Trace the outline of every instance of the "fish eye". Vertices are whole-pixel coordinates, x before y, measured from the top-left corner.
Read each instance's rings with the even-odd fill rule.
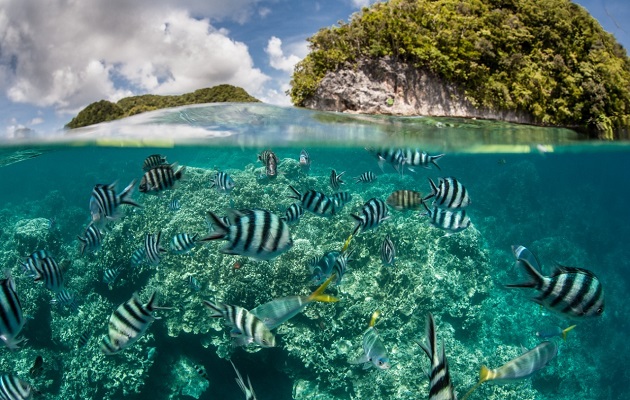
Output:
[[[603,308],[601,307],[599,308],[598,308],[596,312],[599,314],[601,314],[603,312]]]
[[[379,366],[381,366],[385,363],[381,360],[379,360],[378,363]]]

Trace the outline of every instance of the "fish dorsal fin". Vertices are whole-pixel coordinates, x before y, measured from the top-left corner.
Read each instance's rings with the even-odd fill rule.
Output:
[[[596,278],[595,274],[592,272],[588,270],[582,268],[567,266],[565,266],[561,264],[556,262],[556,265],[554,270],[551,276],[554,277],[566,273],[580,273],[591,277]]]

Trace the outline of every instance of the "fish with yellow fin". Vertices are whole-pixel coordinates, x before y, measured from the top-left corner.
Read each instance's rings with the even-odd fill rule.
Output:
[[[531,350],[512,360],[497,369],[490,369],[483,365],[480,370],[480,380],[461,400],[466,400],[470,394],[484,382],[489,381],[500,383],[505,383],[530,377],[536,372],[545,367],[550,361],[554,359],[558,352],[558,348],[555,343],[548,341],[544,341]]]
[[[265,324],[270,330],[274,329],[299,313],[309,304],[316,301],[321,302],[336,302],[340,299],[327,294],[322,293],[336,277],[333,273],[327,280],[312,293],[308,296],[290,296],[276,299],[258,306],[249,312],[253,314]]]
[[[381,339],[375,326],[376,319],[380,316],[380,311],[376,310],[372,315],[368,329],[364,332],[362,344],[363,348],[363,355],[355,360],[349,362],[352,364],[363,364],[363,370],[374,366],[381,370],[389,369],[391,365],[389,361],[388,353]]]

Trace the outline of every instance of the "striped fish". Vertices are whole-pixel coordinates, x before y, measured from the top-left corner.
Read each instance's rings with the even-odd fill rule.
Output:
[[[409,169],[413,171],[413,166],[419,166],[426,169],[430,169],[433,164],[439,171],[441,169],[437,163],[438,160],[444,156],[444,154],[441,154],[432,156],[423,151],[417,149],[413,149],[407,148],[402,150],[402,152],[404,159],[405,166]]]
[[[376,157],[378,161],[379,168],[383,171],[383,167],[385,163],[389,163],[393,166],[395,170],[401,174],[403,173],[403,167],[405,160],[402,149],[396,148],[390,148],[388,149],[384,149],[374,150],[366,149]]]
[[[541,343],[533,349],[510,361],[496,369],[490,370],[485,365],[480,368],[480,381],[461,399],[464,400],[477,388],[484,382],[489,381],[500,383],[510,382],[516,380],[528,378],[538,371],[543,368],[552,360],[556,357],[558,350],[557,345],[552,342],[546,341]]]
[[[147,330],[150,325],[156,318],[152,313],[157,309],[169,309],[165,307],[158,307],[154,305],[156,298],[156,292],[153,292],[149,300],[146,304],[142,304],[137,293],[133,294],[132,298],[118,307],[109,318],[108,327],[108,337],[104,338],[100,348],[105,355],[112,355],[121,351],[135,343]]]
[[[445,178],[440,178],[437,187],[435,184],[429,177],[429,180],[432,192],[422,200],[425,201],[431,198],[434,198],[433,205],[439,208],[454,210],[462,209],[470,205],[471,201],[467,190],[459,181],[452,177]]]
[[[2,374],[0,377],[0,399],[5,400],[26,400],[32,398],[32,390],[31,386],[14,375],[8,374]]]
[[[429,400],[456,400],[455,392],[451,380],[443,343],[441,351],[438,351],[436,329],[434,319],[431,313],[428,313],[426,323],[426,344],[417,340],[417,343],[423,350],[430,360],[430,367],[427,374],[429,377]]]
[[[388,213],[388,208],[383,200],[372,198],[365,203],[361,211],[361,215],[352,214],[352,217],[355,219],[356,223],[352,236],[356,235],[359,230],[365,231],[376,227],[389,218]]]
[[[519,264],[524,267],[531,280],[527,282],[505,285],[509,288],[534,288],[539,294],[531,300],[570,319],[578,319],[601,316],[604,310],[604,295],[603,288],[599,280],[591,271],[584,269],[559,265],[550,277],[543,276],[541,272],[524,259],[519,259]]]
[[[177,163],[157,166],[144,173],[139,186],[139,191],[143,193],[149,194],[153,193],[156,194],[168,189],[173,188],[177,182],[182,178],[186,168],[184,166],[177,168]]]
[[[289,250],[294,245],[287,223],[271,212],[264,210],[236,210],[232,209],[228,211],[231,224],[226,226],[221,219],[212,212],[207,213],[216,228],[210,235],[199,240],[206,241],[221,239],[229,241],[220,251],[225,254],[240,255],[249,257],[256,260],[270,260]]]
[[[146,172],[156,167],[163,165],[168,164],[165,156],[158,154],[154,154],[149,156],[144,160],[143,164],[142,169]]]
[[[330,184],[333,189],[335,191],[339,189],[342,184],[345,184],[341,178],[344,173],[345,175],[345,171],[338,174],[337,173],[334,169],[331,171],[330,180]]]
[[[276,299],[258,306],[249,312],[253,314],[263,322],[270,330],[274,329],[299,313],[309,304],[316,301],[323,302],[338,302],[337,298],[330,295],[322,294],[332,280],[331,276],[324,283],[308,296],[290,296]]]
[[[373,172],[369,171],[362,173],[358,178],[357,176],[355,183],[360,183],[358,182],[366,183],[370,183],[375,181],[377,177],[376,176]]]
[[[332,195],[331,200],[333,201],[334,209],[335,207],[335,212],[339,212],[345,205],[351,201],[352,197],[350,193],[348,192],[337,192]]]
[[[275,337],[268,327],[258,318],[253,314],[242,307],[219,303],[214,303],[204,300],[203,304],[212,311],[211,317],[218,318],[224,318],[226,322],[233,328],[231,335],[236,346],[243,346],[253,342],[263,347],[275,347]]]
[[[258,155],[258,160],[262,162],[265,166],[265,172],[267,177],[271,179],[275,178],[277,175],[277,169],[278,159],[276,155],[273,151],[269,150],[265,150]]]
[[[335,204],[331,198],[320,192],[313,190],[309,190],[302,194],[290,185],[290,188],[295,194],[288,197],[295,199],[300,200],[303,208],[317,215],[325,217],[333,216],[337,212]]]
[[[197,239],[198,234],[190,235],[186,233],[180,233],[173,237],[170,244],[171,249],[173,253],[178,254],[184,254],[192,250],[195,246]]]
[[[363,355],[354,361],[350,361],[351,364],[363,364],[363,370],[373,366],[381,370],[385,370],[390,368],[388,353],[374,325],[376,320],[380,314],[380,312],[375,310],[370,321],[368,329],[364,332],[362,344],[363,350]]]
[[[425,203],[422,203],[426,210],[427,211],[421,214],[423,216],[429,216],[429,221],[432,225],[449,233],[455,233],[463,231],[471,225],[470,219],[466,214],[466,210],[458,210],[454,211],[445,209],[441,209],[435,206],[431,209],[428,208]]]
[[[152,265],[157,265],[161,260],[163,254],[167,252],[160,244],[161,230],[156,234],[147,234],[145,238],[144,248],[145,252],[146,260]]]
[[[85,330],[80,336],[78,340],[77,345],[78,348],[82,348],[86,346],[91,336],[91,331],[89,330]]]
[[[234,364],[231,360],[229,360],[233,367],[237,375],[236,381],[238,385],[245,395],[245,400],[257,400],[256,395],[253,389],[249,376],[247,376],[248,381],[248,385],[246,385],[240,373]]]
[[[168,209],[173,212],[180,210],[181,206],[179,201],[177,198],[173,198],[169,203],[168,205]]]
[[[341,253],[337,251],[329,251],[320,256],[314,257],[307,263],[311,276],[310,285],[320,285],[330,277],[333,271],[333,268],[337,259]]]
[[[100,247],[102,243],[103,237],[102,233],[96,225],[91,223],[86,229],[83,237],[77,236],[77,238],[81,244],[80,250],[80,254],[82,257],[86,250],[92,252],[97,251]]]
[[[17,349],[19,343],[23,341],[23,338],[17,338],[25,323],[21,303],[17,295],[15,283],[11,275],[9,269],[5,271],[6,278],[0,280],[0,340],[10,349]]]
[[[103,271],[103,282],[111,289],[115,281],[119,275],[121,271],[121,267],[116,267],[112,268],[109,268]]]
[[[389,234],[387,234],[381,246],[381,260],[384,266],[389,266],[394,264],[396,254],[396,250],[394,245]]]
[[[349,251],[345,252],[341,252],[336,258],[332,268],[332,272],[335,276],[335,284],[339,285],[343,276],[344,276],[347,269],[348,263],[353,261],[352,257],[354,253],[353,251]]]
[[[26,258],[24,262],[21,263],[22,269],[25,273],[32,277],[37,275],[37,268],[39,264],[40,260],[52,256],[49,252],[45,250],[37,250]]]
[[[290,224],[298,222],[301,217],[304,213],[304,210],[302,206],[296,203],[293,203],[286,209],[285,214],[281,219],[285,221]]]
[[[62,269],[52,256],[48,255],[47,257],[39,259],[35,268],[34,274],[31,274],[35,281],[43,281],[46,288],[56,293],[62,289],[64,284],[64,278]]]
[[[411,210],[419,210],[423,202],[422,195],[420,192],[409,190],[398,190],[394,192],[387,198],[386,203],[390,206],[396,210],[400,211]]]
[[[145,248],[137,248],[132,254],[131,258],[131,262],[132,266],[136,266],[140,265],[145,262],[146,258],[146,252]]]
[[[187,279],[188,285],[188,286],[193,292],[197,292],[201,290],[201,285],[199,281],[192,275],[189,275]]]
[[[78,305],[74,293],[64,288],[63,288],[58,292],[56,293],[54,298],[49,303],[57,305],[64,307],[68,307],[72,309],[72,311],[77,312],[78,310]]]
[[[222,171],[218,171],[215,175],[212,181],[210,188],[216,188],[217,192],[220,193],[229,194],[235,186],[233,179],[226,173]]]
[[[108,222],[116,220],[119,216],[118,207],[123,204],[130,205],[136,207],[142,207],[131,198],[131,194],[136,183],[135,179],[118,196],[115,189],[117,182],[108,185],[102,184],[98,184],[93,188],[89,203],[89,207],[92,218],[92,222],[97,224],[102,227]]]

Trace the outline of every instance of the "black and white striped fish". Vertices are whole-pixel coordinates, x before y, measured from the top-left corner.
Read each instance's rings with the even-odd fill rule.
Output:
[[[435,206],[431,209],[428,208],[425,203],[422,203],[426,210],[427,211],[421,214],[423,216],[428,216],[430,224],[449,233],[455,233],[463,231],[471,225],[471,221],[467,215],[465,210],[456,210],[442,209]]]
[[[102,244],[103,236],[100,230],[96,225],[91,223],[86,229],[83,237],[77,236],[77,239],[81,242],[80,250],[80,254],[82,257],[86,250],[93,252],[98,250]]]
[[[391,164],[396,171],[402,174],[403,172],[403,166],[405,161],[404,157],[403,152],[400,148],[390,148],[384,149],[374,150],[366,149],[375,156],[378,160],[378,164],[382,172],[385,163]]]
[[[144,172],[148,171],[153,168],[163,165],[168,165],[167,161],[165,156],[158,154],[152,154],[145,159],[142,168]]]
[[[231,210],[227,212],[231,225],[226,225],[221,219],[212,212],[207,212],[215,229],[210,235],[199,240],[206,241],[221,239],[229,241],[220,251],[225,254],[242,255],[258,260],[270,260],[278,256],[291,248],[293,243],[287,223],[271,212],[264,210]]]
[[[224,318],[227,324],[233,328],[231,335],[234,341],[237,346],[243,346],[253,342],[263,347],[274,347],[276,343],[274,335],[264,323],[252,313],[242,307],[219,303],[214,303],[204,300],[203,304],[212,311],[211,317],[218,318]]]
[[[526,259],[519,259],[520,263],[531,278],[529,282],[505,285],[509,288],[532,288],[538,292],[538,296],[532,298],[532,300],[550,310],[572,319],[580,319],[601,316],[604,310],[604,291],[599,279],[589,270],[574,267],[558,266],[551,276],[545,276]]]
[[[92,218],[92,222],[103,228],[107,222],[116,220],[121,215],[118,211],[118,207],[123,204],[130,205],[136,207],[142,207],[131,198],[131,194],[136,183],[135,179],[126,187],[119,196],[116,192],[116,186],[117,182],[108,185],[102,184],[98,184],[93,188],[89,203],[89,207]]]
[[[281,219],[285,221],[290,224],[293,223],[298,222],[301,217],[304,213],[304,210],[302,206],[296,203],[293,203],[286,209],[285,214]]]
[[[359,182],[366,183],[370,183],[375,181],[377,177],[375,176],[377,175],[370,171],[369,171],[362,173],[358,178],[357,176],[355,183],[361,183]]]
[[[194,292],[199,292],[201,289],[201,285],[199,281],[192,275],[189,275],[187,279],[186,279],[188,283],[188,287]]]
[[[184,254],[192,250],[195,246],[197,239],[198,234],[190,235],[186,233],[180,233],[173,237],[170,244],[171,249],[173,253],[178,254]]]
[[[431,198],[434,198],[433,205],[443,209],[457,210],[462,209],[470,205],[471,201],[467,189],[456,179],[452,177],[445,178],[440,178],[437,187],[434,182],[429,178],[432,192],[422,200],[425,201]]]
[[[381,246],[381,260],[384,266],[389,266],[394,264],[396,254],[396,250],[394,245],[389,234],[387,234]]]
[[[37,267],[41,259],[47,258],[52,256],[48,251],[44,250],[37,250],[27,257],[24,262],[21,262],[22,270],[30,276],[34,277],[37,273]]]
[[[6,277],[0,280],[0,340],[10,349],[14,349],[18,348],[18,344],[23,341],[23,338],[17,338],[23,327],[26,321],[23,315],[22,307],[16,291],[15,283],[8,269],[5,271]]]
[[[415,149],[406,148],[402,150],[405,166],[409,169],[413,171],[413,167],[417,166],[428,169],[433,165],[439,170],[441,169],[437,163],[437,161],[445,155],[443,154],[432,156],[423,151]]]
[[[32,389],[30,385],[17,377],[17,376],[10,374],[2,374],[0,377],[0,399],[5,400],[26,400],[32,398]]]
[[[222,171],[218,171],[215,175],[213,179],[210,188],[216,188],[217,192],[227,194],[229,194],[235,186],[235,184],[233,180],[227,173]]]
[[[447,361],[443,344],[441,351],[438,351],[436,329],[434,319],[431,313],[428,312],[426,324],[426,343],[418,341],[416,342],[423,350],[430,360],[430,367],[427,373],[429,380],[429,400],[456,400],[455,392],[451,380]]]
[[[168,206],[169,210],[173,212],[180,210],[181,206],[181,205],[178,199],[177,198],[173,198],[169,203]]]
[[[105,355],[112,355],[121,351],[135,343],[147,330],[150,325],[156,318],[152,313],[157,309],[169,309],[165,307],[158,307],[154,304],[156,300],[156,292],[153,292],[149,300],[146,304],[142,304],[137,293],[133,294],[132,298],[118,307],[109,318],[108,327],[108,337],[104,338],[100,348]]]
[[[82,348],[86,346],[91,336],[91,331],[89,330],[85,330],[80,336],[78,340],[77,345],[78,348]]]
[[[330,180],[330,184],[333,189],[335,191],[339,189],[341,185],[346,183],[341,179],[341,178],[344,173],[345,175],[345,171],[338,174],[337,173],[334,169],[331,171]]]
[[[52,304],[58,305],[62,307],[68,307],[72,309],[72,311],[77,312],[78,310],[78,305],[74,293],[70,291],[63,287],[59,292],[56,293],[54,298],[49,302]]]
[[[273,151],[269,150],[265,150],[258,155],[258,160],[262,162],[265,166],[265,171],[267,178],[272,179],[277,176],[277,169],[278,159],[276,155]]]
[[[103,271],[103,282],[111,289],[115,281],[119,275],[121,271],[121,267],[112,267],[114,268],[109,268]]]
[[[352,257],[354,252],[352,251],[342,252],[338,254],[333,265],[332,272],[336,276],[335,280],[335,284],[339,285],[347,269],[349,263],[353,261]]]
[[[302,194],[290,185],[290,188],[295,194],[288,197],[300,200],[303,208],[317,215],[327,217],[333,216],[337,210],[334,201],[323,193],[312,190],[307,191]]]
[[[131,258],[131,262],[132,266],[136,266],[140,265],[145,262],[146,258],[146,252],[145,248],[137,248],[132,254]]]
[[[352,217],[357,221],[352,235],[356,235],[360,230],[363,231],[371,229],[376,227],[389,218],[388,213],[388,209],[384,201],[380,199],[372,198],[365,203],[359,215],[352,214]]]
[[[147,234],[145,238],[144,248],[145,252],[146,260],[152,265],[157,265],[160,261],[163,255],[163,254],[167,252],[160,244],[161,230],[156,234]]]
[[[398,190],[394,192],[387,198],[386,203],[390,206],[396,210],[400,211],[411,210],[416,210],[420,209],[423,202],[422,195],[420,192],[409,190]]]
[[[34,281],[43,281],[45,287],[50,290],[56,293],[62,289],[64,284],[64,277],[61,268],[54,258],[48,254],[46,257],[38,259],[35,269],[31,275],[34,279]]]
[[[165,190],[173,188],[177,182],[182,178],[186,168],[184,166],[177,168],[177,164],[175,162],[174,164],[157,166],[144,173],[139,186],[139,192],[150,194],[153,193],[157,194]]]
[[[350,193],[346,191],[347,192],[337,192],[332,195],[331,198],[335,207],[335,211],[338,212],[348,203],[351,201],[352,197]]]

